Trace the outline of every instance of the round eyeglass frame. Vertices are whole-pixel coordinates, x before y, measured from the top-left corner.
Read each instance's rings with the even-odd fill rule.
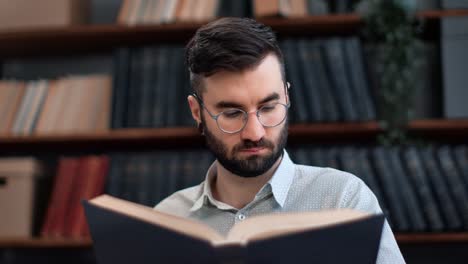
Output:
[[[220,116],[227,111],[223,111],[217,114],[212,114],[204,104],[201,98],[195,93],[193,93],[192,96],[195,97],[198,102],[208,113],[211,117],[211,118],[215,120],[218,127],[222,132],[229,134],[234,134],[239,132],[243,130],[245,127],[247,123],[249,116],[249,112],[247,112],[241,109],[236,109],[238,110],[242,112],[243,112],[245,120],[243,126],[237,130],[235,131],[227,131],[220,127],[218,120],[219,116]],[[287,104],[279,103],[275,103],[284,106],[286,109],[286,113],[282,119],[282,120],[278,122],[278,124],[270,126],[263,124],[260,118],[260,110],[264,107],[261,107],[255,111],[258,119],[261,124],[265,127],[270,128],[278,126],[283,123],[287,116],[288,109],[290,108],[290,104],[289,100],[287,100]],[[288,83],[286,84],[285,85],[285,93],[290,88],[289,83]]]

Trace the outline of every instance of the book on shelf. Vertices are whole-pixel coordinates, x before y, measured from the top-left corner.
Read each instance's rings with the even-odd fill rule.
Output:
[[[20,0],[15,0],[13,5],[11,1],[5,0],[0,0],[0,31],[8,31],[14,29],[25,29],[51,27],[61,27],[70,26],[78,24],[85,24],[89,19],[91,0],[44,0],[40,1]]]
[[[83,210],[80,203],[80,199],[89,199],[103,193],[110,159],[106,156],[85,156],[81,157],[60,157],[50,199],[49,200],[41,231],[41,237],[56,238],[62,237],[76,238],[89,236]]]
[[[374,263],[377,256],[384,219],[383,215],[373,215],[348,209],[312,212],[274,214],[252,217],[234,226],[227,236],[223,236],[203,223],[163,213],[148,207],[105,195],[87,201],[83,201],[93,240],[97,261],[103,264],[110,263],[114,264],[134,262],[139,263],[151,263],[157,260],[161,263],[190,263],[195,261],[201,263],[272,263],[296,263],[304,261],[322,263],[343,263],[350,259],[357,263]]]
[[[434,192],[434,196],[435,200],[439,205],[440,210],[442,218],[447,228],[451,230],[456,230],[461,228],[462,224],[461,219],[459,213],[455,207],[455,201],[452,196],[452,194],[448,187],[446,179],[446,175],[443,175],[439,166],[436,161],[434,151],[434,146],[427,146],[419,149],[420,154],[422,158],[422,163],[430,185]]]
[[[451,148],[447,145],[443,145],[437,149],[436,153],[438,162],[439,163],[445,179],[446,179],[449,186],[449,189],[452,194],[455,201],[455,205],[459,213],[460,211],[461,220],[465,229],[468,229],[468,188],[466,188],[463,182],[462,175],[456,165],[453,157]]]

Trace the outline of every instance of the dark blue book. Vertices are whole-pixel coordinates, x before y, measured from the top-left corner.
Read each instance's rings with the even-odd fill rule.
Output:
[[[324,107],[322,107],[322,95],[318,86],[318,81],[317,72],[314,68],[314,60],[312,56],[312,51],[309,44],[310,40],[301,38],[303,39],[297,39],[294,44],[296,45],[295,50],[297,50],[298,56],[298,68],[302,77],[302,82],[301,82],[303,89],[302,88],[303,93],[302,96],[307,99],[303,101],[305,102],[308,114],[308,121],[325,121],[325,115],[323,112]],[[292,88],[298,88],[297,86]]]
[[[157,60],[155,50],[153,46],[150,46],[142,48],[142,55],[141,68],[142,72],[138,108],[139,112],[138,117],[138,127],[143,127],[148,128],[152,126],[152,108],[154,104],[153,97],[154,90],[155,84],[154,72],[156,65]],[[137,105],[133,105],[133,107],[137,107]]]
[[[332,122],[344,119],[343,118],[338,107],[339,102],[338,98],[333,95],[330,77],[327,72],[325,50],[326,45],[325,40],[321,39],[311,40],[309,43],[309,47],[311,51],[313,69],[317,72],[317,81],[316,85],[320,92],[321,98],[320,98],[322,103],[321,106],[326,120]]]
[[[452,194],[457,209],[461,217],[461,221],[463,222],[464,229],[468,229],[468,192],[463,182],[462,177],[455,163],[455,162],[451,147],[447,145],[444,145],[437,149],[436,154],[438,162],[439,162],[443,177],[445,178],[449,186],[449,190]]]
[[[371,97],[363,59],[362,47],[358,37],[348,37],[343,39],[343,46],[349,83],[352,94],[354,94],[354,98],[359,101],[356,106],[360,120],[375,120],[376,116],[375,107]]]
[[[130,74],[131,50],[128,48],[120,48],[116,50],[114,57],[113,87],[112,106],[112,111],[111,126],[113,129],[117,129],[126,127],[127,123],[128,102],[127,100],[130,89]]]
[[[117,153],[110,156],[110,167],[108,176],[106,182],[105,193],[117,197],[121,197],[124,181],[124,172],[126,155],[122,153]]]
[[[377,147],[372,150],[372,154],[373,164],[377,175],[382,183],[382,190],[386,201],[388,201],[389,213],[392,220],[393,226],[396,230],[401,231],[407,231],[411,230],[411,225],[408,213],[405,207],[405,201],[402,196],[400,187],[394,178],[395,174],[391,166],[390,159],[388,155],[388,149],[383,147]]]
[[[411,223],[411,231],[424,231],[428,229],[427,223],[422,210],[422,206],[417,197],[416,193],[411,184],[408,176],[405,171],[403,167],[399,149],[398,147],[391,147],[388,151],[389,158],[389,162],[394,174],[394,180],[398,187],[399,185],[400,194],[404,201],[403,205],[404,205],[407,212],[408,217]]]
[[[435,159],[434,151],[434,147],[431,146],[420,149],[423,164],[425,167],[425,171],[435,195],[435,200],[439,203],[439,207],[441,210],[443,218],[446,224],[446,228],[450,230],[457,230],[462,227],[462,223],[459,215],[455,207],[455,201],[449,189],[446,181],[443,176],[439,166]]]
[[[391,215],[389,212],[388,201],[386,201],[384,194],[383,196],[382,186],[379,181],[376,173],[372,167],[368,149],[364,147],[358,148],[355,154],[358,162],[360,166],[360,170],[361,172],[360,176],[373,192],[378,200],[382,210],[388,221],[390,225],[394,225],[392,223]]]
[[[152,122],[152,127],[165,127],[167,123],[167,89],[166,85],[168,77],[169,54],[170,46],[166,45],[161,45],[156,48],[156,67],[153,71],[153,75],[155,75],[153,99]]]
[[[167,103],[166,107],[167,119],[167,126],[174,127],[178,125],[178,114],[177,112],[184,108],[180,107],[178,103],[180,97],[185,97],[182,93],[183,86],[181,85],[183,81],[180,74],[180,69],[184,67],[184,54],[182,46],[172,46],[168,52],[169,61],[172,61],[168,66],[168,71],[166,79],[166,85],[165,89],[167,93]]]
[[[308,122],[311,118],[307,110],[306,106],[307,102],[304,95],[304,85],[303,81],[301,77],[298,53],[295,47],[294,40],[292,39],[285,39],[280,43],[284,55],[286,74],[291,85],[289,90],[289,94],[291,102],[291,109],[293,117],[293,121],[297,123],[304,123]]]
[[[357,113],[356,105],[359,101],[355,98],[351,92],[350,81],[348,80],[345,60],[342,48],[342,39],[335,37],[326,40],[325,45],[325,52],[327,71],[331,81],[331,89],[335,97],[338,99],[340,112],[345,121],[355,121],[359,120],[358,111]]]
[[[416,147],[408,147],[402,151],[403,158],[404,162],[404,166],[407,172],[407,174],[412,184],[421,203],[423,212],[428,223],[431,231],[439,231],[444,230],[445,226],[442,219],[441,212],[439,207],[435,200],[435,196],[434,192],[431,188],[424,166],[419,153]]]
[[[130,81],[127,104],[127,122],[126,127],[131,127],[135,128],[140,126],[139,121],[139,116],[141,103],[142,78],[143,74],[143,65],[142,63],[144,54],[142,48],[136,48],[132,50],[132,54],[130,63],[131,67],[130,72]]]
[[[455,146],[454,149],[454,155],[456,164],[461,174],[463,182],[464,182],[465,189],[468,190],[468,147],[464,145],[459,145],[461,146]]]

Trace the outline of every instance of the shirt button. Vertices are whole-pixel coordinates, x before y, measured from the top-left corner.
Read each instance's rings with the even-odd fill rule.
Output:
[[[246,216],[243,214],[239,214],[238,217],[239,220],[241,221],[245,220]]]

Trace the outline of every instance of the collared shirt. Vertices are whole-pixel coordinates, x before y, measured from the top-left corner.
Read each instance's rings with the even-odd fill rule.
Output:
[[[156,205],[155,209],[168,213],[201,221],[224,235],[237,223],[255,215],[277,212],[315,211],[324,209],[345,208],[350,208],[371,213],[382,213],[381,209],[375,196],[362,180],[349,173],[334,169],[300,165],[294,164],[285,150],[282,160],[269,182],[262,187],[253,200],[242,209],[238,209],[214,199],[210,186],[216,176],[217,160],[212,164],[208,171],[204,182],[199,185],[176,192]],[[382,234],[377,263],[381,264],[386,263],[396,264],[405,263],[389,225],[385,222]]]

